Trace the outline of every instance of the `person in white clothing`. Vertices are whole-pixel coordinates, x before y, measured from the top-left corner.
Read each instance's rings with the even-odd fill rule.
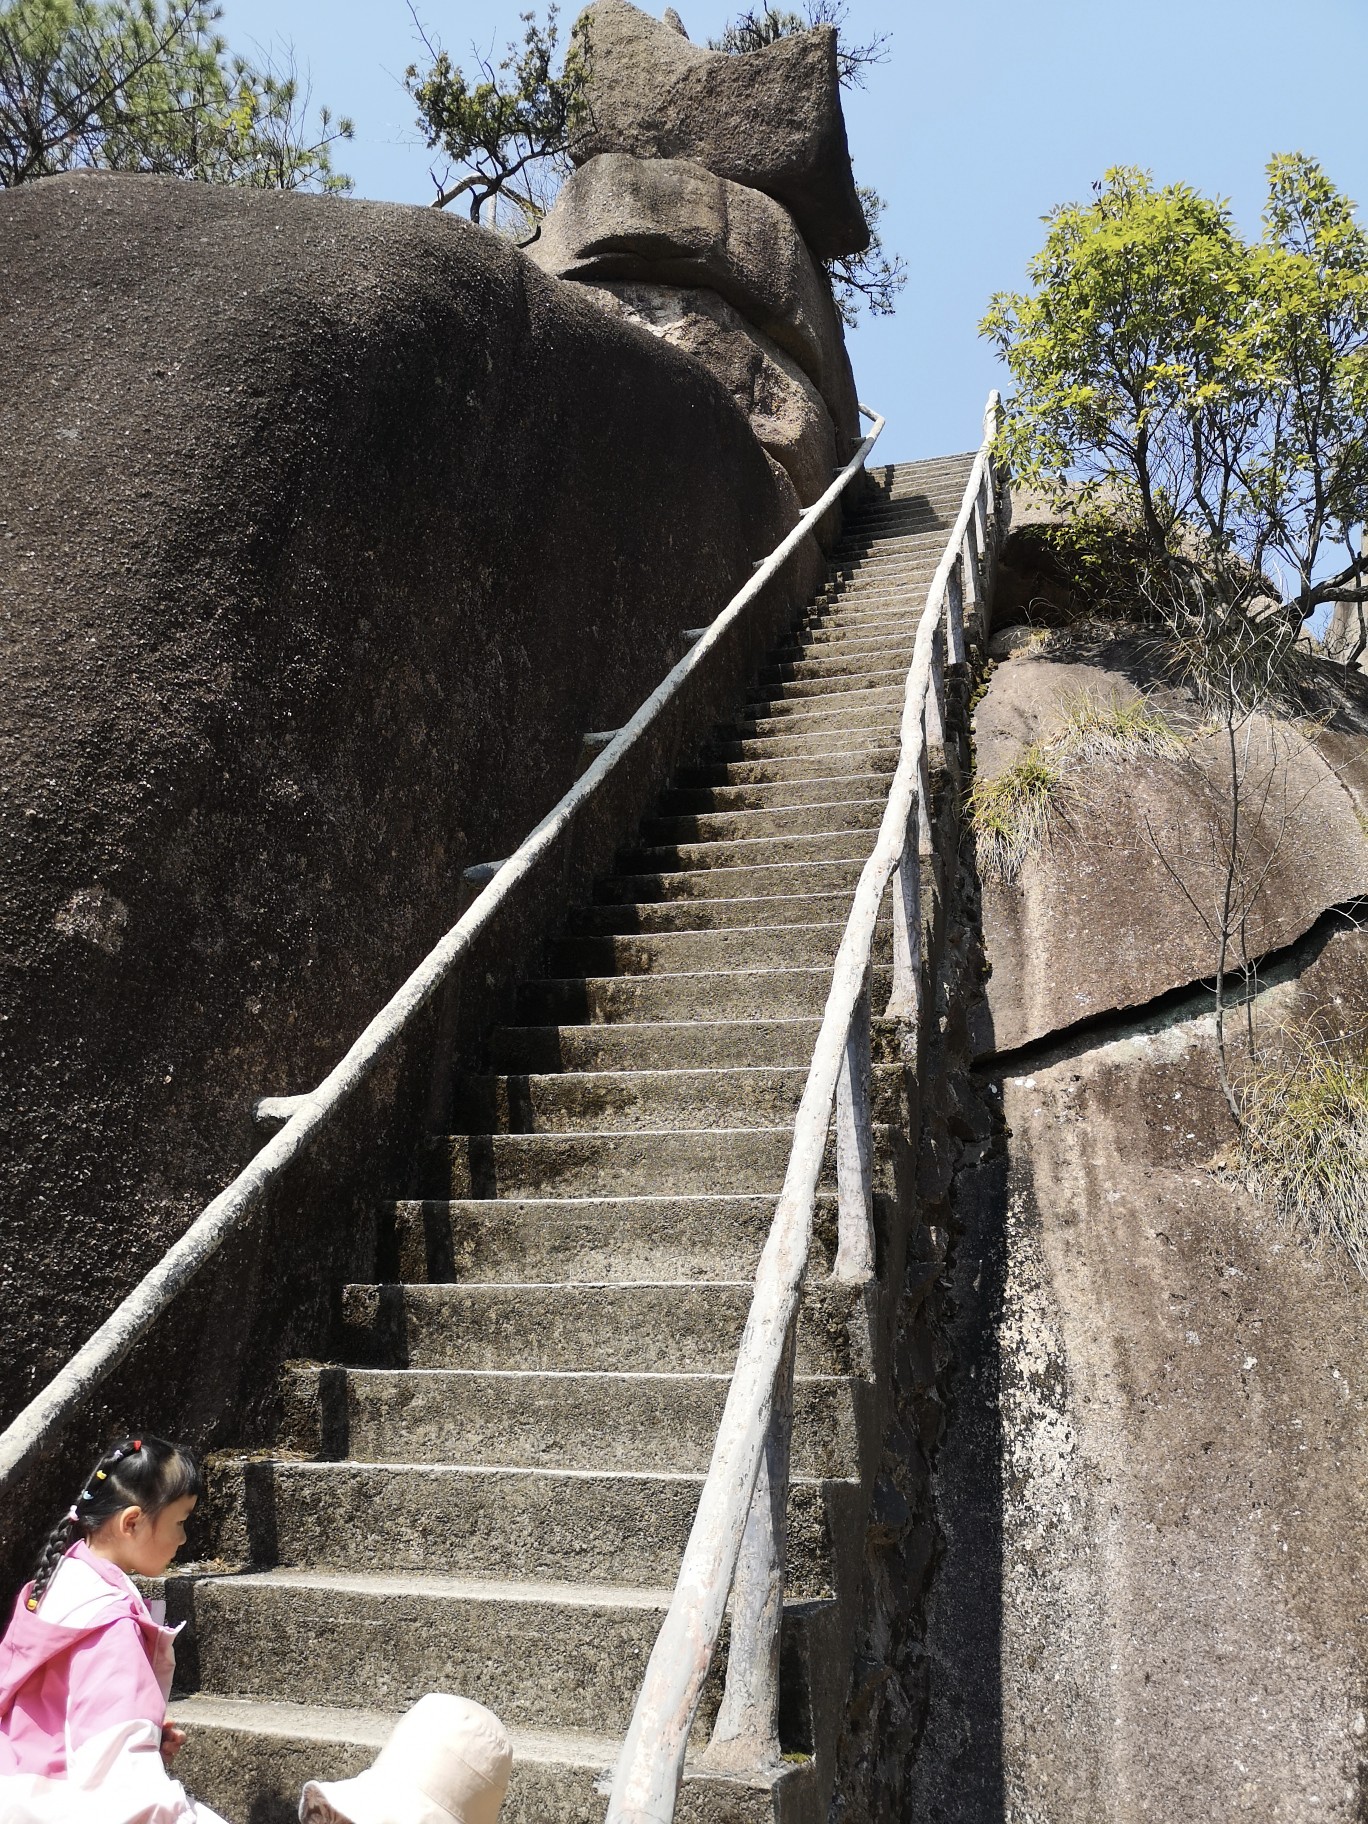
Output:
[[[510,1780],[512,1753],[507,1731],[495,1714],[472,1700],[444,1693],[429,1693],[400,1718],[372,1766],[354,1778],[330,1782],[310,1781],[302,1791],[299,1812],[301,1824],[495,1824]]]

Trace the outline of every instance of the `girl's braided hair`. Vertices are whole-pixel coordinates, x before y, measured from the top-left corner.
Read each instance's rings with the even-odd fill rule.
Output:
[[[72,1544],[95,1533],[106,1521],[133,1505],[154,1517],[173,1501],[202,1493],[201,1473],[195,1457],[184,1447],[148,1436],[119,1438],[110,1444],[88,1475],[74,1504],[52,1529],[38,1557],[27,1607],[35,1611],[56,1569]]]

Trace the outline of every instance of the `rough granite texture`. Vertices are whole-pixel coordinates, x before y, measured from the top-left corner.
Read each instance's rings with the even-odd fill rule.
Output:
[[[676,30],[623,0],[595,0],[578,21],[587,46],[586,117],[571,152],[577,164],[611,151],[651,159],[691,158],[720,176],[767,193],[789,209],[810,249],[820,258],[862,252],[870,235],[851,171],[836,65],[836,31],[831,25],[784,38],[753,52],[729,55],[692,44]]]
[[[859,441],[859,419],[853,379],[841,324],[826,274],[813,258],[786,209],[760,192],[732,182],[687,159],[645,159],[607,152],[586,162],[564,185],[529,254],[544,271],[569,279],[622,279],[717,292],[756,328],[790,354],[817,387],[832,417],[842,461]]]
[[[726,387],[746,415],[762,445],[785,469],[803,506],[811,505],[827,489],[837,465],[833,425],[820,395],[796,361],[712,291],[607,281],[584,290],[698,361]]]
[[[958,1824],[1235,1819],[1291,1824],[1362,1819],[1368,1800],[1364,1612],[1368,1307],[1362,1281],[1334,1254],[1311,1255],[1209,1162],[1231,1137],[1213,1066],[1210,1016],[1124,1026],[1006,1079],[1002,1105],[1011,1135],[1009,1169],[994,1161],[959,1181],[951,1290],[949,1425],[936,1461],[936,1498],[946,1539],[926,1634],[932,1704],[907,1814]],[[1269,1029],[1335,1003],[1361,1032],[1368,1005],[1368,945],[1360,933],[1339,932],[1303,972],[1265,994],[1258,1015]]]
[[[549,281],[501,240],[428,210],[221,189],[164,179],[79,175],[0,194],[0,608],[5,634],[0,692],[0,1311],[0,1419],[11,1415],[262,1143],[248,1113],[255,1097],[316,1084],[461,908],[461,869],[509,852],[576,776],[583,731],[617,727],[681,655],[680,633],[718,610],[790,521],[768,461],[731,397],[694,362],[614,321],[574,289]],[[182,1321],[200,1356],[179,1386],[166,1361],[144,1368],[139,1398],[210,1425],[216,1353],[319,1350],[326,1340],[328,1274],[373,1272],[375,1194],[365,1166],[349,1202],[326,1188],[302,1200],[278,1254],[251,1233],[224,1257],[219,1288]],[[393,1184],[402,1171],[359,1106],[349,1135]],[[373,1112],[424,1104],[420,1080],[392,1105],[383,1079]],[[813,582],[806,558],[792,583],[801,598]]]
[[[1166,897],[1133,832],[1147,817],[1190,841],[1205,798],[1174,763],[1132,759],[1080,783],[1067,827],[1016,886],[984,889],[987,1008],[970,1009],[984,1098],[1008,1144],[967,1145],[954,1165],[946,1273],[934,1304],[945,1427],[931,1466],[940,1550],[918,1644],[929,1699],[902,1815],[951,1824],[1205,1823],[1212,1818],[1349,1824],[1368,1815],[1368,1663],[1364,1619],[1368,1303],[1362,1281],[1335,1248],[1308,1249],[1229,1170],[1234,1133],[1217,1080],[1206,952],[1184,899]],[[1290,945],[1266,972],[1251,1016],[1261,1044],[1275,1051],[1314,1016],[1331,1034],[1361,1036],[1368,1021],[1368,941],[1360,924],[1324,910],[1361,877],[1365,720],[1362,692],[1324,668],[1326,726],[1297,740],[1297,777],[1256,933]],[[1054,724],[1063,692],[1151,689],[1157,706],[1181,721],[1182,695],[1160,684],[1162,657],[1109,628],[1055,630],[1048,642],[1012,627],[993,638],[1000,661],[975,715],[977,762],[991,776]],[[993,1038],[1030,1049],[995,1060]]]
[[[985,943],[992,970],[978,1049],[1006,1050],[1112,1008],[1134,1006],[1214,973],[1216,948],[1208,924],[1222,902],[1229,763],[1221,736],[1201,732],[1201,716],[1191,694],[1166,682],[1163,657],[1152,640],[1114,627],[1056,631],[1022,642],[1015,628],[995,637],[994,650],[1009,652],[996,666],[974,716],[979,776],[995,778],[1019,759],[1027,744],[1056,732],[1064,706],[1082,694],[1102,705],[1131,702],[1144,693],[1185,739],[1181,754],[1075,761],[1067,771],[1049,844],[1028,857],[1017,882],[984,882]],[[1256,718],[1240,748],[1246,802],[1244,863],[1249,881],[1268,871],[1247,923],[1248,952],[1254,958],[1298,938],[1328,907],[1368,893],[1368,688],[1323,666],[1323,728]]]

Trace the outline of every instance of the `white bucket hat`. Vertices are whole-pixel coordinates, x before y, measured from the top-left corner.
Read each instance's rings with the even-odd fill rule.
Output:
[[[316,1793],[349,1824],[494,1824],[509,1783],[513,1755],[508,1734],[496,1715],[479,1704],[452,1694],[432,1693],[423,1697],[400,1719],[371,1767],[350,1780],[307,1783],[301,1796],[300,1816],[311,1793]]]

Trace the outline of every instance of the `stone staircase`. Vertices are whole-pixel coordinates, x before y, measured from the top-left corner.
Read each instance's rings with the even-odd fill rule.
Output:
[[[294,1363],[286,1375],[287,1432],[278,1455],[218,1458],[207,1518],[214,1560],[166,1580],[171,1619],[185,1619],[176,1715],[191,1735],[178,1769],[191,1791],[236,1824],[293,1819],[301,1782],[366,1766],[398,1713],[428,1689],[457,1690],[493,1706],[513,1732],[516,1770],[505,1816],[514,1823],[596,1821],[649,1651],[667,1606],[709,1457],[851,896],[883,810],[918,613],[960,502],[972,457],[876,469],[830,564],[828,585],[759,675],[741,721],[717,732],[705,763],[680,773],[592,902],[571,911],[546,978],[522,984],[510,1020],[489,1037],[486,1073],[458,1082],[459,1132],[436,1146],[429,1198],[396,1206],[398,1280],[344,1291],[345,1364]],[[824,1817],[849,1674],[870,1482],[882,1442],[880,1293],[826,1280],[836,1242],[834,1183],[823,1197],[798,1342],[789,1589],[783,1630],[782,1768],[749,1780],[710,1774],[701,1761],[726,1666],[717,1664],[705,1696],[678,1816],[708,1820]],[[908,1097],[894,1031],[875,1041],[882,1277],[901,1279]],[[886,960],[874,982],[875,1006],[888,996]]]

